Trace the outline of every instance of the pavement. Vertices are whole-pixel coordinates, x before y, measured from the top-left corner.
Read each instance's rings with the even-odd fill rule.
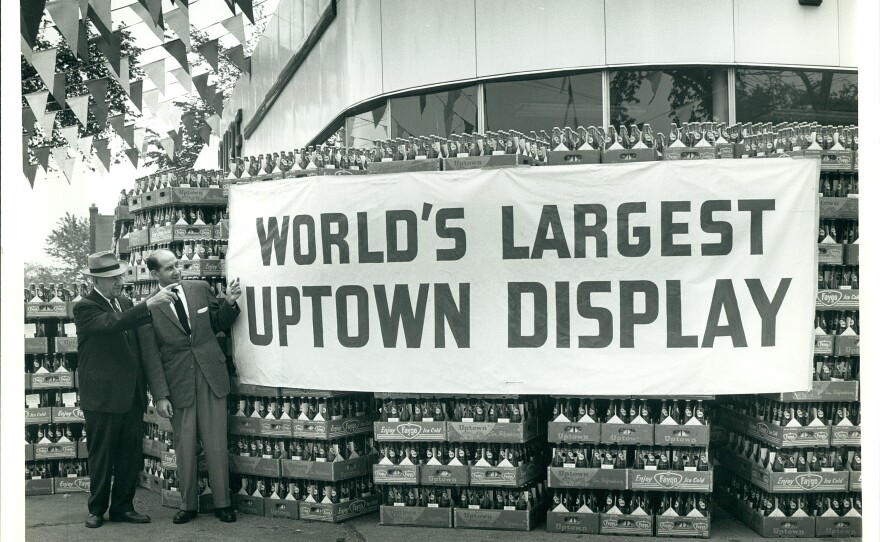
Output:
[[[87,493],[76,493],[26,497],[25,502],[26,541],[31,542],[114,542],[125,541],[136,542],[253,541],[306,540],[310,542],[378,542],[402,540],[424,542],[465,542],[511,540],[542,542],[592,541],[605,539],[620,542],[640,540],[646,542],[644,537],[559,534],[547,533],[543,524],[529,532],[521,532],[389,526],[378,525],[378,514],[368,515],[339,524],[254,516],[239,513],[237,522],[229,524],[221,522],[211,514],[204,514],[186,525],[171,524],[176,509],[161,506],[161,496],[139,487],[134,502],[136,511],[151,516],[152,522],[145,525],[120,524],[106,521],[100,529],[88,529],[83,525],[87,515]],[[754,532],[716,507],[712,520],[712,539],[739,542],[763,540]],[[682,541],[670,538],[649,538],[655,541]]]

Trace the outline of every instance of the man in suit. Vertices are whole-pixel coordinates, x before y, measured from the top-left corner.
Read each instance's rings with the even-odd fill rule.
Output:
[[[176,524],[186,523],[197,517],[198,497],[196,439],[198,435],[205,453],[216,516],[224,522],[234,522],[236,518],[230,503],[227,446],[227,413],[226,396],[231,392],[225,357],[216,338],[216,333],[228,329],[240,313],[237,301],[242,292],[237,279],[229,284],[225,301],[221,303],[215,297],[209,285],[203,281],[180,281],[181,276],[175,255],[170,250],[154,250],[147,259],[147,266],[152,276],[162,288],[171,288],[174,299],[151,308],[152,324],[141,328],[144,365],[157,412],[162,416],[171,418],[182,499],[181,509],[172,520]]]
[[[135,328],[150,322],[149,308],[170,302],[171,292],[163,288],[147,301],[136,305],[122,294],[126,264],[120,263],[111,252],[101,252],[88,256],[89,269],[82,272],[92,278],[93,290],[76,304],[73,310],[78,342],[78,370],[80,377],[80,399],[88,435],[89,467],[91,482],[87,527],[96,528],[103,524],[103,516],[109,505],[109,520],[136,523],[148,523],[150,518],[134,511],[133,502],[137,479],[142,463],[141,447],[143,414],[146,406],[145,381],[142,370]]]

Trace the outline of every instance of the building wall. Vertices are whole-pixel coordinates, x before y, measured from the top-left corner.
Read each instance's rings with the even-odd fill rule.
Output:
[[[650,0],[563,0],[542,2],[538,0],[446,0],[442,2],[399,0],[337,0],[337,16],[252,135],[243,142],[242,152],[247,155],[302,146],[324,130],[345,110],[377,97],[439,85],[558,70],[597,69],[609,66],[679,64],[778,65],[826,68],[856,68],[856,0],[826,0],[818,7],[802,7],[794,0],[677,0],[669,2]],[[281,2],[252,57],[252,78],[240,80],[224,109],[224,129],[240,107],[245,126],[279,73],[308,34],[328,0],[306,0],[302,2]]]

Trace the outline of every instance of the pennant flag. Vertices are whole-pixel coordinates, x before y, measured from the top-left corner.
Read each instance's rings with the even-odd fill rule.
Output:
[[[88,117],[88,111],[89,97],[88,93],[83,95],[69,97],[66,101],[68,106],[73,112],[76,117],[83,127],[87,129]]]
[[[53,138],[53,134],[54,124],[57,111],[50,112],[44,113],[40,121],[40,125],[43,130],[45,137],[51,139]]]
[[[117,75],[121,75],[121,31],[117,30],[104,37],[104,39],[98,38],[94,40],[97,44],[99,50],[109,62],[113,72]]]
[[[170,55],[175,58],[175,59],[181,67],[189,73],[189,65],[187,59],[186,48],[180,39],[177,39],[162,45]]]
[[[56,27],[72,49],[78,44],[79,23],[79,7],[75,2],[65,1],[47,3],[46,7]]]
[[[108,81],[107,77],[97,78],[99,79],[88,80],[84,82],[89,92],[96,103],[101,103],[106,100]]]
[[[68,144],[68,146],[73,145],[78,135],[78,126],[74,124],[74,125],[59,128],[59,132],[62,138],[66,140]]]
[[[202,45],[197,46],[197,50],[205,59],[212,68],[214,72],[218,72],[219,52],[218,38],[203,43]]]
[[[235,12],[235,4],[234,0],[225,0],[228,6],[231,10],[234,15]]]
[[[154,26],[164,27],[162,23],[162,4],[161,0],[138,0],[148,11],[151,17],[152,22]]]
[[[132,102],[139,112],[143,113],[143,80],[130,81],[129,98]]]
[[[34,153],[38,163],[44,170],[48,170],[48,160],[50,151],[53,147],[49,145],[44,146],[34,147],[31,149]]]
[[[84,18],[87,16],[87,12],[88,8],[89,0],[79,0],[80,17]]]
[[[32,49],[36,42],[42,17],[46,2],[45,0],[35,0],[31,1],[20,1],[20,31],[21,35]]]
[[[67,156],[67,147],[59,147],[51,149],[52,155],[70,185],[73,174],[73,168],[75,163],[75,159]]]
[[[190,31],[190,26],[188,13],[182,9],[178,9],[165,13],[165,19],[171,28],[183,42],[187,50],[191,50]]]
[[[184,127],[187,132],[193,132],[195,129],[195,115],[191,112],[185,112],[181,117],[181,121]]]
[[[154,115],[158,108],[159,100],[159,96],[160,92],[159,89],[153,89],[143,93],[143,101],[146,106]]]
[[[50,88],[54,81],[56,57],[57,49],[53,48],[41,51],[34,51],[31,63],[47,88]]]
[[[176,148],[182,148],[182,131],[177,130],[173,129],[168,131],[168,135],[172,138]]]
[[[22,162],[23,166],[27,166],[30,164],[29,147],[29,143],[30,137],[27,135],[22,135],[22,146],[21,144],[22,152]]]
[[[138,167],[139,150],[135,148],[130,149],[126,149],[124,152],[128,157],[132,164],[134,168]]]
[[[237,39],[240,44],[244,44],[246,40],[244,28],[243,16],[239,14],[222,21],[221,22],[222,26]]]
[[[79,152],[85,157],[91,157],[91,151],[93,136],[86,136],[77,140],[76,147]]]
[[[113,129],[120,137],[123,135],[124,120],[124,114],[118,114],[108,118],[108,122]]]
[[[27,62],[32,64],[33,49],[27,42],[24,37],[25,36],[20,36],[20,43],[21,47],[20,48],[22,55],[26,60]]]
[[[49,93],[48,91],[40,91],[23,95],[34,114],[41,116],[45,111]]]
[[[171,137],[167,137],[169,138],[164,138],[160,140],[160,144],[165,151],[169,158],[173,160],[174,158],[174,143]]]
[[[210,135],[213,128],[206,123],[199,127],[198,133],[202,139],[206,144],[210,144]]]
[[[62,72],[55,74],[52,90],[52,95],[57,103],[61,106],[62,110],[65,106],[66,100],[66,74]]]
[[[89,59],[88,38],[88,30],[85,16],[79,20],[79,33],[75,51],[77,57],[82,60],[86,61]],[[72,47],[74,44],[68,44]]]
[[[123,139],[128,145],[130,147],[134,147],[134,124],[130,124],[132,125],[127,125],[123,127],[123,133],[121,134]]]
[[[128,7],[140,17],[146,24],[146,25],[160,41],[164,41],[164,31],[162,27],[153,23],[152,17],[147,9],[141,3],[134,3],[128,6]]]
[[[214,110],[215,113],[222,116],[223,105],[223,101],[224,97],[222,92],[216,92],[213,96],[209,104]]]
[[[23,170],[25,175],[29,182],[32,189],[33,189],[37,170],[38,164],[25,164]]]
[[[110,168],[110,152],[108,146],[109,141],[105,139],[96,139],[92,141],[95,148],[99,159],[103,165],[105,171],[109,172]]]
[[[250,75],[250,57],[245,58],[243,47],[241,44],[225,51],[224,53],[231,62],[241,71]]]
[[[211,128],[213,133],[218,134],[221,132],[220,127],[221,120],[219,115],[213,114],[206,118],[206,122]]]
[[[112,30],[111,7],[111,0],[90,0],[88,10],[88,15],[89,19],[95,26],[105,40],[111,39]]]
[[[192,79],[187,71],[182,68],[177,68],[170,72],[178,81],[181,85],[188,93],[192,93]]]
[[[208,82],[209,73],[205,71],[205,73],[192,77],[192,81],[195,86],[200,97],[205,102],[208,95]]]
[[[119,66],[120,73],[116,75],[109,62],[105,62],[105,65],[108,69],[108,71],[115,80],[119,83],[126,95],[130,95],[130,88],[131,82],[130,80],[129,61],[127,56],[120,59],[120,68]]]
[[[133,132],[133,137],[134,147],[138,149],[143,150],[146,133],[146,128],[136,128]]]
[[[142,67],[143,70],[150,79],[156,86],[159,91],[164,95],[166,87],[165,78],[166,71],[165,66],[165,60],[164,58],[143,66]]]
[[[99,131],[103,131],[106,126],[109,109],[109,101],[101,100],[96,102],[94,106],[91,107],[91,112],[95,117],[95,121],[98,125]]]
[[[33,133],[34,129],[34,125],[36,121],[36,118],[31,107],[22,107],[22,125],[28,136]],[[25,148],[28,146],[25,144]]]
[[[241,10],[244,14],[250,20],[251,24],[255,24],[252,0],[236,0]]]

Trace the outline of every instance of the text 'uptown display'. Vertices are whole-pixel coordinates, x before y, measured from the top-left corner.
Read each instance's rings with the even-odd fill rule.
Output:
[[[757,163],[710,161],[426,172],[362,177],[341,175],[230,185],[229,276],[242,278],[244,312],[234,328],[236,365],[242,382],[276,386],[439,393],[724,394],[808,389],[811,376],[800,361],[812,355],[817,255],[815,240],[819,163],[814,160],[782,159]]]

